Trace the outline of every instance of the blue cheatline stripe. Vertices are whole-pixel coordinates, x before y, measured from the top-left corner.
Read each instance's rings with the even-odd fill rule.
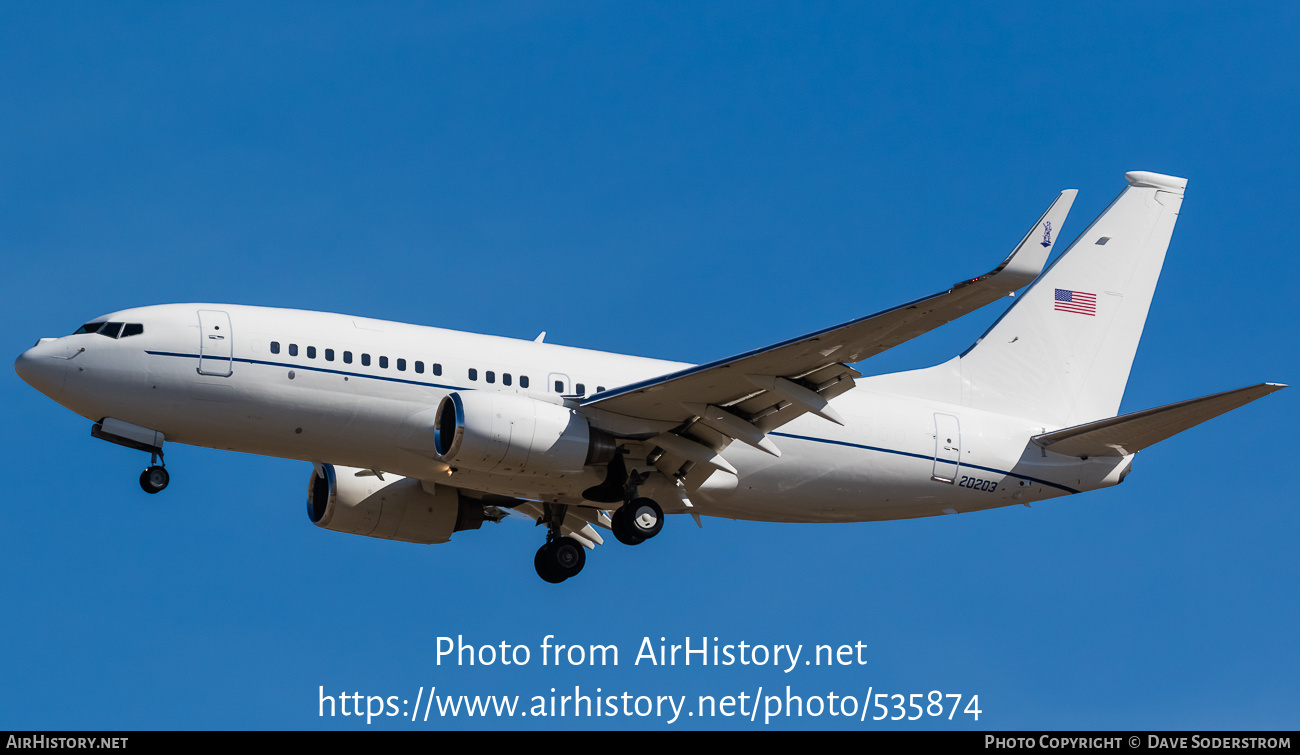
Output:
[[[473,390],[472,388],[434,383],[317,367],[307,365],[240,358],[231,358],[231,362],[313,371],[321,373],[338,375],[451,390]],[[890,449],[815,437],[776,432],[769,435],[848,447],[932,461],[935,457]],[[983,470],[992,473],[1015,477],[1062,490],[1072,494],[1080,491],[1049,481],[1017,474],[1007,471],[971,464],[960,464],[959,466]],[[146,351],[148,355],[194,359],[200,359],[198,354],[152,351]]]
[[[815,437],[776,432],[771,432],[770,435],[861,449],[865,450],[914,458],[933,462],[935,457],[890,449]],[[1062,490],[1068,493],[1074,494],[1080,491],[1049,481],[1023,475],[1012,472],[974,464],[960,463],[959,467],[977,469],[995,474],[1010,476]]]
[[[248,364],[277,367],[353,377],[451,390],[473,390],[471,388],[361,373],[317,367],[308,365],[241,358],[228,358],[233,362]],[[153,351],[146,351],[148,355],[194,359],[199,359],[199,354],[193,354]],[[225,357],[205,357],[218,361],[228,359]]]

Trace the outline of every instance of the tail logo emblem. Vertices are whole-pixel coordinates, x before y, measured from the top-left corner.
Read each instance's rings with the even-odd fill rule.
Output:
[[[1043,236],[1043,240],[1040,244],[1045,248],[1051,246],[1051,232],[1052,230],[1051,221],[1046,221]]]

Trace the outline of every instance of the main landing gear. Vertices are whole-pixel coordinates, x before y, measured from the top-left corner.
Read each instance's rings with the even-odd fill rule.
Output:
[[[538,524],[545,524],[548,528],[547,542],[540,547],[535,556],[534,563],[537,573],[543,580],[554,584],[562,582],[578,574],[585,564],[585,547],[575,539],[562,535],[561,526],[568,506],[555,504],[544,504],[544,515]]]
[[[642,497],[634,499],[615,510],[611,518],[611,527],[616,539],[627,545],[636,545],[657,535],[662,529],[664,516],[661,508],[654,500]]]
[[[579,573],[585,564],[585,548],[574,539],[567,537],[560,537],[541,546],[535,555],[534,564],[538,574],[544,580],[550,583],[557,584]]]
[[[151,494],[159,493],[169,485],[169,475],[163,464],[161,451],[151,454],[151,465],[141,473],[139,480],[140,485],[144,492]]]
[[[629,472],[622,457],[624,452],[621,448],[610,464],[606,478],[601,484],[583,491],[583,498],[597,503],[623,503],[611,513],[611,528],[616,539],[627,545],[637,545],[657,535],[663,528],[664,514],[657,501],[636,495],[638,488],[649,477],[649,473]],[[560,504],[543,504],[543,515],[537,523],[548,526],[547,541],[536,552],[534,563],[538,575],[547,582],[558,583],[578,574],[585,564],[585,548],[578,540],[563,535],[561,528],[568,506]]]
[[[620,449],[609,464],[606,478],[600,485],[589,488],[582,493],[585,499],[601,503],[624,503],[611,515],[611,528],[617,540],[628,545],[637,545],[657,535],[662,529],[664,518],[663,510],[653,499],[637,496],[638,487],[649,477],[648,473],[628,472],[623,457],[624,449]]]

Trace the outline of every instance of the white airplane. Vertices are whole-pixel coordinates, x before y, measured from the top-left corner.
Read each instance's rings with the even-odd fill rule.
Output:
[[[310,461],[307,515],[320,528],[414,543],[444,543],[455,533],[518,511],[548,527],[534,567],[550,583],[576,575],[606,528],[621,542],[634,545],[659,534],[666,513],[778,522],[858,522],[954,514],[1024,503],[1116,485],[1127,476],[1136,451],[1286,386],[1266,383],[1116,417],[1186,184],[1183,178],[1133,171],[1119,197],[1040,275],[1076,193],[1064,190],[1000,266],[935,295],[822,331],[700,366],[565,347],[336,314],[218,304],[173,304],[124,310],[93,319],[68,336],[42,339],[17,359],[15,369],[25,382],[94,423],[91,435],[152,454],[139,484],[153,494],[169,483],[162,461],[164,441]],[[978,341],[957,358],[927,369],[865,378],[851,366],[1033,283]]]

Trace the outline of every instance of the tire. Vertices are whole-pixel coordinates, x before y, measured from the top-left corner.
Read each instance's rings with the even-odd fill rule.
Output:
[[[565,580],[563,577],[558,575],[551,568],[551,563],[549,555],[549,544],[544,544],[537,551],[534,559],[534,563],[538,576],[548,583],[557,584]]]
[[[636,533],[627,515],[628,509],[626,505],[614,511],[611,517],[611,529],[617,540],[626,545],[637,545],[643,542],[645,538]]]
[[[577,541],[568,537],[561,537],[549,544],[547,557],[548,568],[554,574],[560,575],[560,581],[576,576],[582,569],[585,564],[585,548]]]
[[[662,530],[664,516],[661,508],[654,500],[647,498],[637,498],[622,508],[627,510],[625,516],[632,532],[644,540],[652,538]]]
[[[159,493],[167,487],[169,483],[169,476],[164,467],[158,466],[150,466],[141,473],[139,480],[140,485],[144,492],[151,494]]]

